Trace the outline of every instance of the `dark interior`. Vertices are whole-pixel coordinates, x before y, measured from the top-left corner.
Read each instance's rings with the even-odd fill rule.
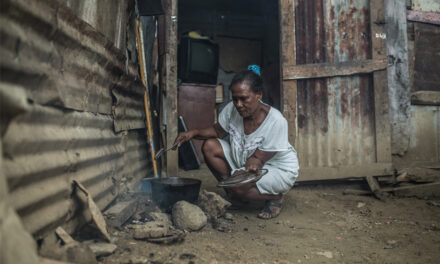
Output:
[[[235,73],[245,69],[252,64],[258,64],[261,68],[261,72],[265,85],[264,102],[265,102],[279,109],[280,103],[279,29],[278,8],[278,1],[246,0],[241,1],[223,0],[187,0],[179,1],[178,12],[178,39],[192,31],[196,31],[201,35],[207,37],[219,46],[219,66],[217,84],[223,84],[223,104],[217,100],[217,110],[221,109],[224,104],[230,101],[229,86],[230,81]]]

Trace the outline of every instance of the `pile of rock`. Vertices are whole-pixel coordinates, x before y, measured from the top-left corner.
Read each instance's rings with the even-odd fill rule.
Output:
[[[231,204],[216,193],[202,190],[199,196],[198,205],[192,204],[185,201],[180,201],[174,204],[171,211],[171,215],[161,212],[150,212],[147,221],[143,223],[138,221],[127,226],[128,229],[133,229],[133,236],[135,239],[146,240],[152,242],[169,243],[183,240],[186,232],[193,232],[201,230],[206,226],[208,222],[212,223],[214,227],[221,231],[230,231],[231,229],[222,224],[222,219],[232,224],[233,217],[229,214],[226,214],[226,210]],[[225,215],[227,220],[225,220]]]

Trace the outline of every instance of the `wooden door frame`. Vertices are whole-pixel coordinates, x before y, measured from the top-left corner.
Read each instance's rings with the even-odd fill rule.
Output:
[[[173,143],[178,133],[178,109],[177,105],[178,101],[177,72],[177,48],[178,6],[178,0],[165,0],[166,4],[165,11],[166,37],[165,38],[165,53],[166,83],[165,87],[166,95],[166,148],[170,147]],[[166,173],[168,177],[173,176],[178,176],[178,151],[168,151],[166,154]]]
[[[367,60],[346,62],[342,63],[327,63],[296,65],[295,7],[298,0],[279,0],[280,28],[280,38],[281,52],[280,56],[281,82],[281,111],[288,122],[289,136],[289,141],[294,147],[298,135],[297,118],[297,79],[312,79],[325,77],[346,76],[367,73],[373,73],[375,115],[376,163],[354,166],[307,168],[301,169],[300,174],[304,177],[299,177],[299,181],[331,179],[384,175],[392,174],[391,153],[391,139],[387,77],[386,38],[383,37],[385,33],[384,0],[370,0],[370,33],[372,41],[372,60]]]

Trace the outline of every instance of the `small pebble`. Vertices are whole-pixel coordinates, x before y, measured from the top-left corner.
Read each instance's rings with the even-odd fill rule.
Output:
[[[395,240],[388,240],[386,243],[390,245],[393,245],[397,243],[397,241]]]
[[[224,216],[225,219],[231,221],[235,220],[234,219],[234,216],[230,213],[226,213]]]
[[[196,256],[194,254],[188,253],[184,253],[180,255],[179,258],[179,259],[183,260],[188,259],[194,259]]]
[[[334,258],[333,257],[333,253],[330,251],[324,251],[322,252],[316,252],[317,255],[320,255],[330,259]]]

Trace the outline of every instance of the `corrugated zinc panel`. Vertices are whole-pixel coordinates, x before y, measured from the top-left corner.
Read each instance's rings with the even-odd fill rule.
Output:
[[[375,163],[374,111],[372,81],[370,76],[350,76],[298,81],[298,139],[296,145],[303,168],[348,166]],[[363,0],[346,1],[300,0],[296,8],[297,64],[308,64],[328,62],[337,62],[370,59],[369,13],[369,1]]]
[[[77,222],[80,208],[73,198],[72,180],[78,180],[89,190],[101,210],[110,204],[121,191],[125,190],[150,174],[150,166],[147,143],[144,137],[144,125],[143,88],[138,79],[137,68],[131,64],[126,65],[125,56],[99,32],[77,17],[69,8],[54,0],[31,1],[30,0],[2,1],[0,20],[0,54],[1,88],[6,91],[24,90],[22,102],[30,101],[29,110],[12,121],[3,140],[4,169],[10,188],[11,199],[28,230],[36,236],[41,236],[55,227],[70,222]],[[118,133],[114,132],[115,120],[118,124]],[[112,90],[116,93],[113,99]]]
[[[0,70],[3,82],[18,84],[26,89],[27,97],[38,103],[97,113],[112,114],[112,107],[113,101],[111,91],[114,87],[128,86],[130,91],[142,94],[144,90],[138,79],[137,67],[130,63],[126,64],[126,59],[124,53],[115,47],[104,35],[76,16],[74,12],[58,1],[45,0],[39,1],[19,0],[17,1],[3,1],[0,19],[0,37],[2,41],[0,48]],[[142,107],[136,108],[141,110],[136,117],[132,114],[128,125],[122,126],[119,130],[146,127],[139,123],[143,123]],[[118,104],[118,111],[130,112],[130,103]],[[121,121],[122,117],[118,115],[115,119]],[[142,103],[144,99],[140,98],[137,104]],[[122,109],[127,105],[129,109]]]
[[[30,112],[20,116],[10,124],[4,139],[4,167],[8,180],[14,206],[22,218],[27,229],[34,234],[41,234],[45,231],[73,217],[71,196],[72,190],[71,183],[73,179],[80,181],[91,193],[95,201],[102,210],[115,198],[124,182],[139,182],[141,178],[148,176],[150,168],[148,160],[148,149],[142,131],[133,131],[123,134],[114,134],[113,129],[113,121],[111,116],[81,112],[67,112],[53,108],[35,105]]]

